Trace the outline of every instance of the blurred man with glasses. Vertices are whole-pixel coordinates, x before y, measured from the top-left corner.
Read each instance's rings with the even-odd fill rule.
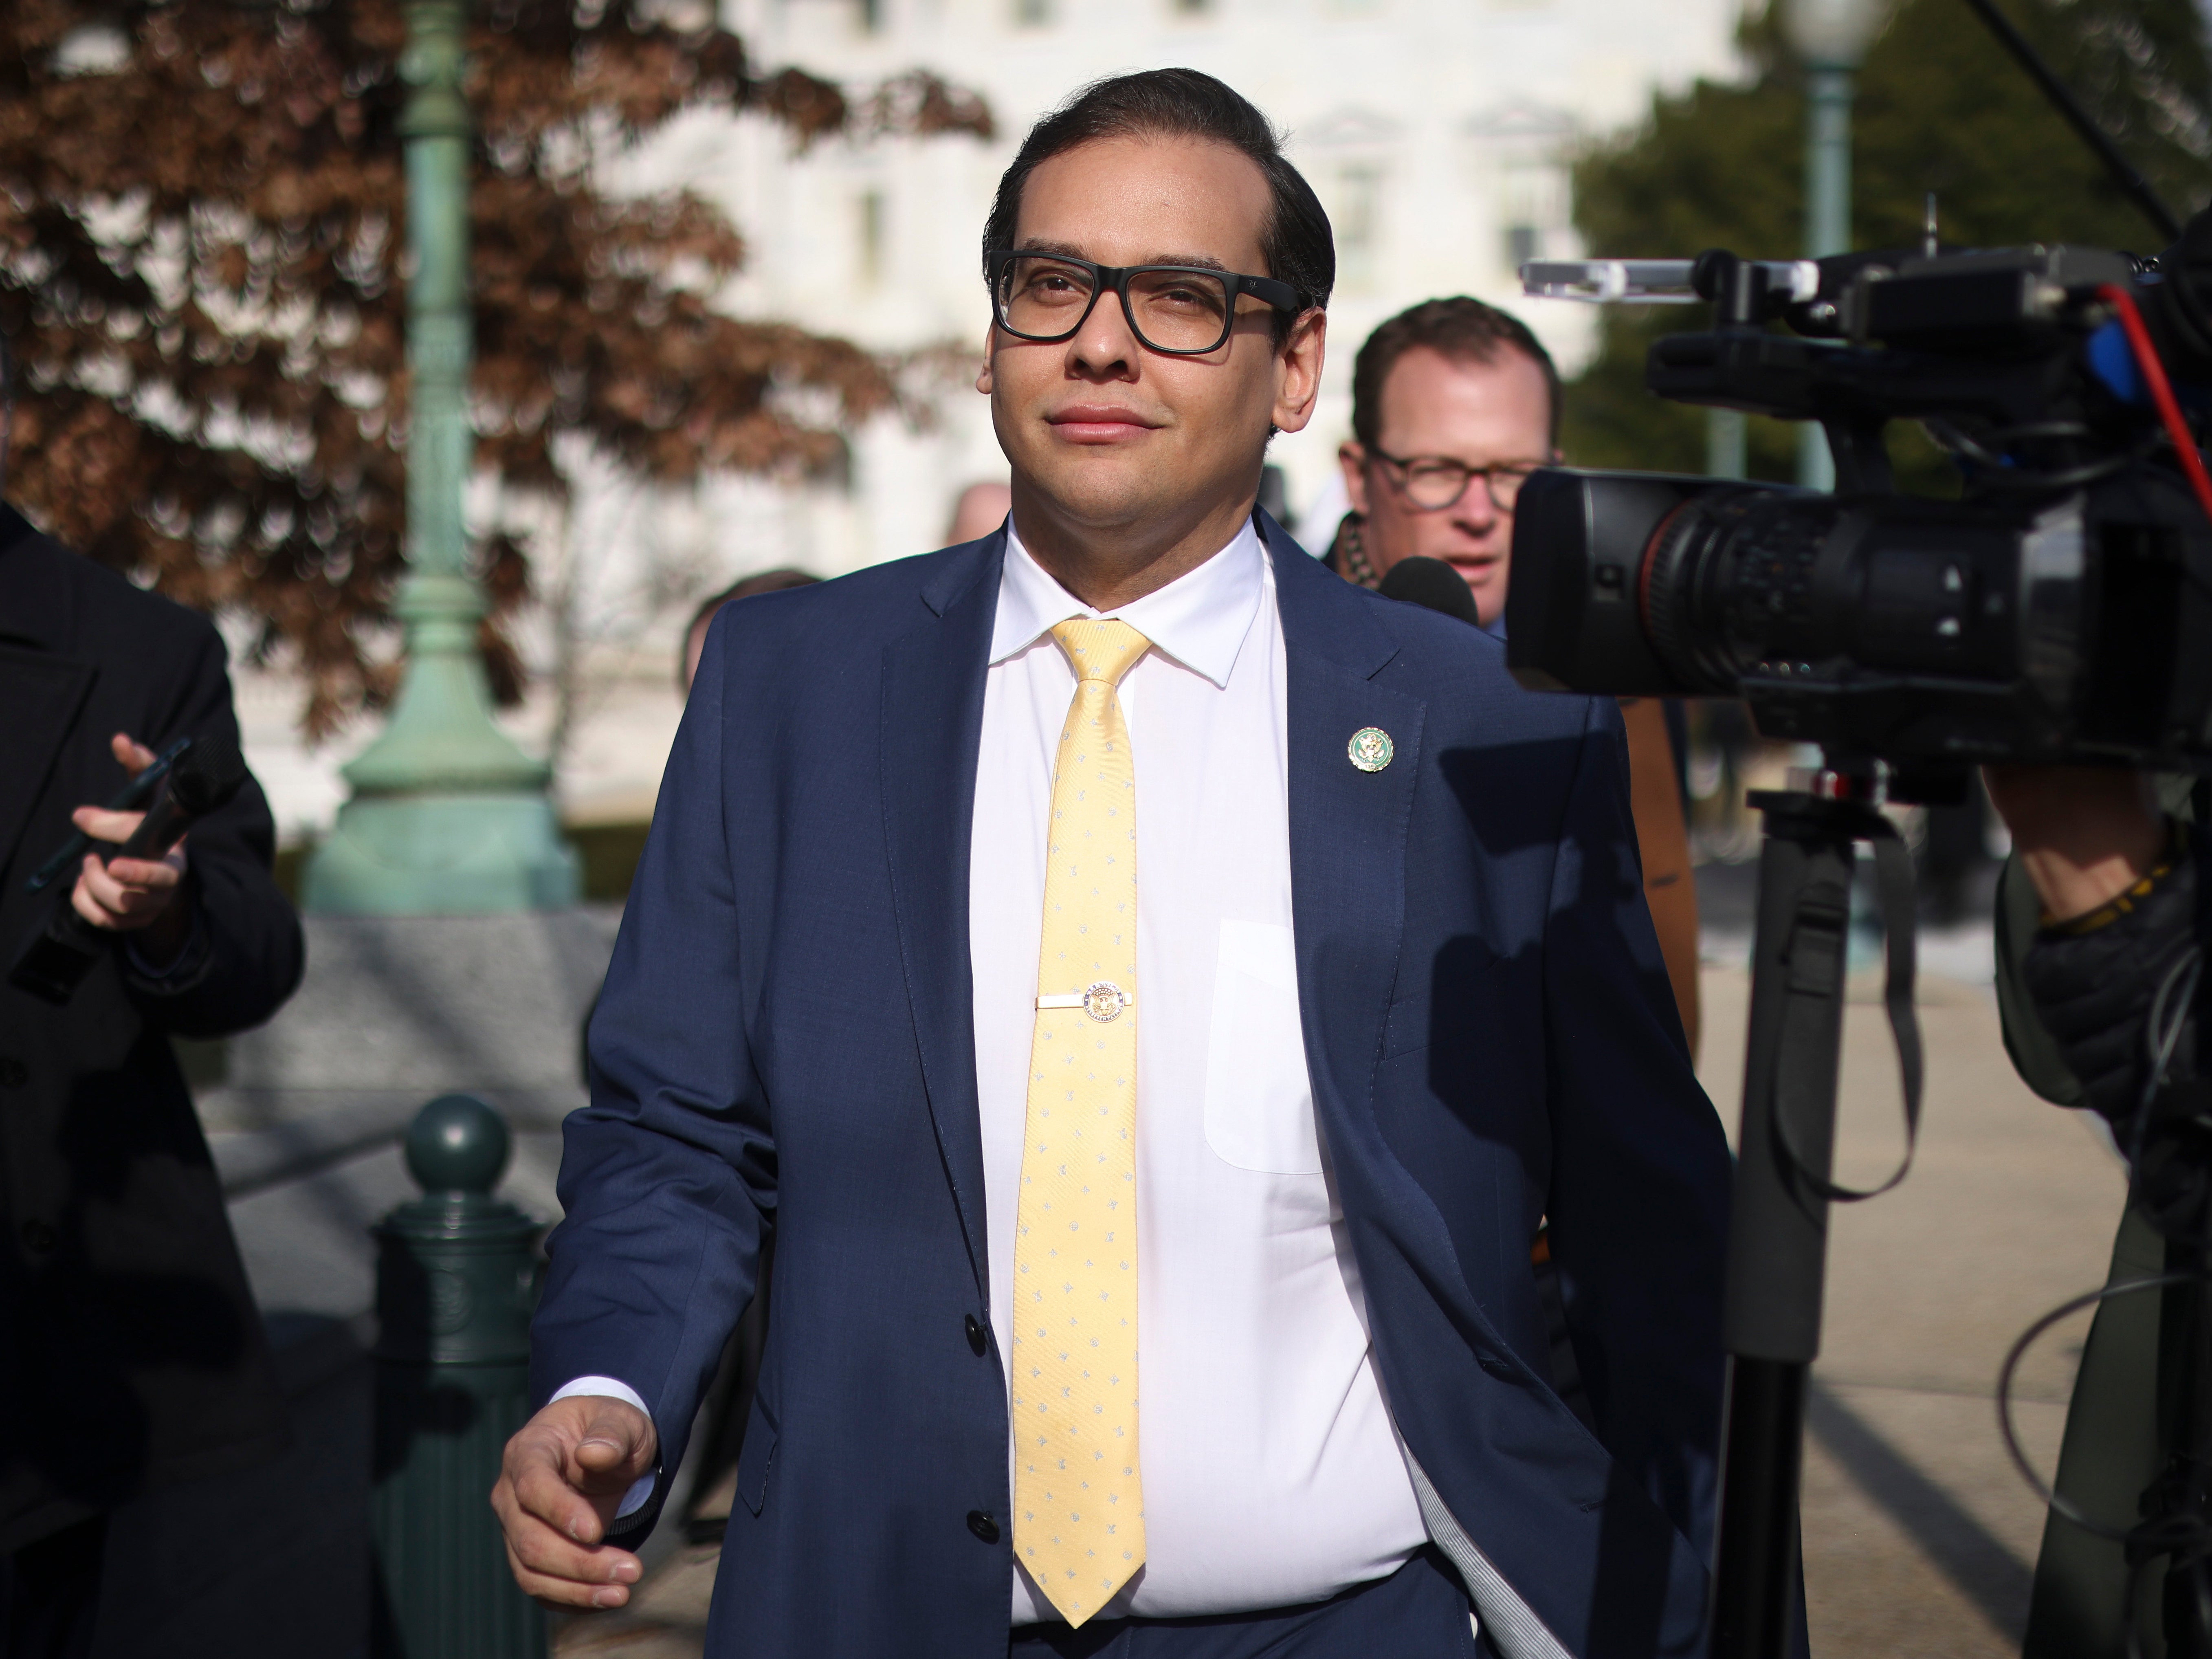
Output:
[[[1339,455],[1353,511],[1343,520],[1327,559],[1340,575],[1371,589],[1403,558],[1419,556],[1448,562],[1468,584],[1482,628],[1502,635],[1516,499],[1530,471],[1559,460],[1561,386],[1551,357],[1528,327],[1509,313],[1468,296],[1428,300],[1382,323],[1358,349],[1352,376],[1352,436]],[[1686,740],[1679,705],[1627,697],[1620,700],[1629,741],[1633,802],[1647,900],[1665,956],[1680,1016],[1694,1055],[1699,1036],[1698,927],[1680,767]]]
[[[1424,556],[1449,562],[1468,584],[1483,628],[1495,630],[1504,611],[1515,501],[1528,472],[1559,459],[1559,380],[1552,360],[1529,329],[1510,315],[1470,297],[1425,301],[1380,325],[1358,350],[1353,374],[1353,437],[1339,452],[1352,506],[1329,556],[1334,568],[1362,586],[1374,587],[1401,558]]]
[[[1261,112],[1212,76],[1170,69],[1101,81],[1036,125],[1006,171],[981,240],[986,394],[1011,475],[1011,514],[976,541],[726,609],[713,623],[590,1036],[593,1103],[571,1117],[532,1360],[544,1408],[511,1442],[495,1501],[525,1588],[568,1607],[618,1607],[773,1221],[776,1285],[713,1604],[707,1654],[861,1659],[1542,1659],[1698,1650],[1722,1375],[1717,1318],[1728,1154],[1690,1067],[1641,896],[1612,701],[1522,693],[1495,642],[1455,620],[1366,594],[1321,569],[1256,503],[1268,441],[1311,419],[1335,261],[1327,216]],[[1586,1429],[1558,1395],[1528,1254],[1548,1212],[1594,1414]]]

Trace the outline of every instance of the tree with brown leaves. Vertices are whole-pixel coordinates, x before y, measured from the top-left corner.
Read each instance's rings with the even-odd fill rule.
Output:
[[[387,604],[401,568],[405,406],[401,52],[406,36],[398,0],[269,0],[251,3],[11,0],[0,9],[0,321],[20,355],[9,495],[60,539],[192,606],[252,617],[257,657],[289,659],[307,682],[307,729],[319,736],[391,690]],[[709,22],[685,28],[649,0],[481,0],[471,30],[468,95],[477,128],[471,200],[477,464],[512,489],[565,495],[556,441],[578,435],[641,481],[678,484],[709,470],[808,470],[837,456],[844,428],[900,402],[894,366],[845,342],[722,313],[712,296],[744,259],[740,235],[714,206],[684,191],[617,200],[596,188],[601,166],[686,109],[708,106],[774,118],[803,147],[830,135],[990,133],[990,116],[976,98],[915,72],[858,99],[798,69],[757,72],[737,37]],[[484,629],[486,665],[503,700],[520,695],[520,670],[501,621],[528,592],[528,546],[502,533],[475,550],[495,610]]]

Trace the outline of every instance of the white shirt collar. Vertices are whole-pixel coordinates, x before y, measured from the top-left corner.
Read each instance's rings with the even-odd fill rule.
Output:
[[[1027,649],[1051,628],[1070,617],[1115,617],[1140,632],[1159,650],[1224,690],[1267,586],[1267,555],[1252,520],[1248,518],[1235,538],[1217,554],[1165,586],[1109,612],[1097,611],[1074,598],[1034,560],[1008,520],[1006,550],[988,661],[994,665]]]

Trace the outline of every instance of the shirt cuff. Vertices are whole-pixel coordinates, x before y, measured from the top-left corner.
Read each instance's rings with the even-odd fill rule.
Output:
[[[556,1391],[548,1403],[578,1396],[611,1397],[629,1404],[650,1419],[653,1415],[642,1398],[632,1389],[618,1380],[601,1376],[586,1376],[571,1381]],[[640,1477],[629,1488],[615,1514],[617,1521],[641,1510],[652,1495],[658,1479],[658,1469]]]
[[[171,961],[161,966],[151,963],[140,949],[136,935],[125,935],[125,950],[131,973],[154,988],[164,988],[182,979],[197,967],[209,947],[197,905],[193,907],[188,938]]]

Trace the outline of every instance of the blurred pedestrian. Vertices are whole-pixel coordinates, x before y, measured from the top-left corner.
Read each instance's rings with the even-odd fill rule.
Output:
[[[1011,486],[1002,482],[980,482],[969,485],[959,495],[944,540],[946,545],[956,545],[981,538],[1000,527],[1007,517],[1012,500]]]
[[[1352,438],[1340,447],[1339,459],[1352,507],[1328,556],[1333,568],[1364,586],[1375,587],[1400,559],[1417,555],[1446,561],[1468,581],[1483,627],[1494,628],[1504,611],[1515,501],[1528,474],[1559,459],[1559,380],[1548,354],[1529,330],[1510,313],[1461,295],[1425,301],[1380,325],[1359,349],[1353,368]]]
[[[750,575],[702,601],[693,613],[684,632],[678,666],[678,688],[687,697],[697,670],[708,630],[715,616],[729,603],[761,593],[784,591],[812,584],[821,579],[796,568],[782,567]]]
[[[1473,592],[1481,627],[1503,633],[1516,497],[1529,472],[1559,460],[1560,380],[1549,355],[1526,325],[1506,312],[1468,296],[1425,301],[1380,325],[1358,349],[1352,378],[1352,438],[1340,447],[1340,464],[1353,510],[1343,519],[1328,556],[1331,567],[1356,584],[1374,588],[1400,560],[1416,556],[1447,562]],[[1648,902],[1686,1035],[1694,1055],[1699,1035],[1698,910],[1683,799],[1680,714],[1658,700],[1621,698],[1631,759],[1632,799]]]
[[[1936,926],[1954,926],[1977,915],[1987,916],[1998,862],[1989,849],[1990,811],[1985,793],[1978,778],[1971,779],[1965,797],[1958,802],[1927,807],[1923,836],[1917,851],[1918,884],[1925,920]]]
[[[300,924],[271,878],[275,827],[252,780],[165,859],[106,861],[94,851],[35,895],[26,878],[77,830],[98,845],[125,841],[142,815],[99,807],[179,737],[238,740],[222,639],[207,621],[67,550],[0,503],[0,950],[9,963],[64,902],[113,943],[62,1008],[0,982],[0,1654],[6,1659],[79,1659],[92,1650],[108,1515],[150,1488],[247,1467],[278,1455],[289,1439],[285,1409],[210,1157],[170,1038],[216,1038],[266,1021],[297,986],[304,963]],[[10,411],[9,352],[0,340],[0,481]]]

